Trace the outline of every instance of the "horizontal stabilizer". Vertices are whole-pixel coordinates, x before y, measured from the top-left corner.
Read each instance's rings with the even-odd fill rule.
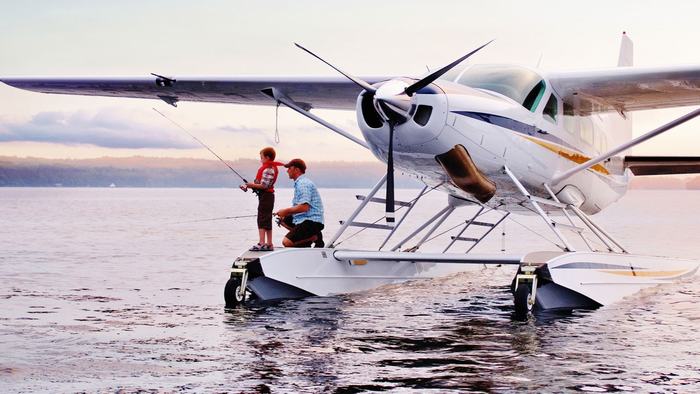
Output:
[[[624,160],[624,167],[630,169],[634,175],[638,176],[655,175],[688,174],[700,173],[700,157],[696,156],[689,157],[677,156],[626,156]]]

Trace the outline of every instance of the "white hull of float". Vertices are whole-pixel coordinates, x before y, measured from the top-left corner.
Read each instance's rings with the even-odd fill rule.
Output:
[[[502,264],[518,266],[518,272],[513,284],[513,290],[523,284],[531,287],[528,297],[532,297],[530,307],[543,310],[586,308],[610,304],[648,287],[671,282],[695,274],[700,266],[698,261],[660,257],[613,253],[583,252],[534,252],[523,256],[495,254],[453,254],[365,251],[321,248],[288,248],[267,252],[244,252],[234,263],[231,276],[233,289],[238,283],[242,302],[246,290],[258,299],[268,300],[309,296],[329,296],[364,291],[386,285],[412,280],[424,280],[469,270],[480,269],[487,265]],[[231,298],[227,295],[227,305],[231,306]]]
[[[663,284],[667,284],[696,274],[700,265],[699,261],[664,257],[614,253],[584,252],[565,253],[551,252],[536,252],[525,255],[521,268],[528,265],[538,267],[538,274],[541,286],[548,281],[585,297],[600,305],[607,305],[632,295],[643,289]],[[538,306],[542,309],[553,309],[551,300],[545,300],[541,288],[537,290]]]
[[[491,255],[434,254],[354,251],[321,248],[285,248],[266,253],[256,252],[245,252],[236,261],[249,261],[253,274],[250,279],[249,289],[258,294],[255,282],[261,272],[255,272],[258,263],[264,277],[300,290],[308,295],[327,296],[364,291],[384,285],[404,282],[408,280],[425,280],[463,271],[483,268],[483,264],[519,264],[520,256]],[[476,259],[482,260],[481,264],[475,264]]]

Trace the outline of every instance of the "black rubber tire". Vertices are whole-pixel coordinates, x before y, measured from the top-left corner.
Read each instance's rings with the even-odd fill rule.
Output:
[[[241,277],[237,276],[230,278],[227,282],[225,286],[224,292],[225,306],[227,308],[234,308],[238,306],[244,302],[244,299],[240,297],[239,293],[242,282]]]
[[[528,302],[531,292],[529,283],[521,283],[516,289],[514,293],[515,318],[519,320],[526,320],[529,312]]]

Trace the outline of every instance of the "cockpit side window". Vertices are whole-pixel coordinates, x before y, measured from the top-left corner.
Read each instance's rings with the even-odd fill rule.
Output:
[[[532,112],[534,112],[542,98],[544,94],[546,86],[545,87],[545,83],[542,79],[538,84],[534,86],[523,102],[522,105],[526,108]]]
[[[474,65],[466,69],[459,78],[457,83],[474,88],[486,90],[500,94],[509,98],[522,105],[529,110],[534,112],[543,96],[546,89],[546,84],[542,77],[535,72],[525,68],[517,66],[493,65]]]
[[[549,117],[552,121],[556,122],[558,113],[558,101],[554,95],[552,94],[549,98],[543,110],[543,115]]]

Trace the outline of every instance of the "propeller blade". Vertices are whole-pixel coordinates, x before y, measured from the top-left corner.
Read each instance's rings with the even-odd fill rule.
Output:
[[[373,93],[377,90],[368,83],[345,72],[334,66],[320,57],[315,54],[299,44],[295,42],[295,46],[296,46],[329,66],[347,78],[355,83],[359,86],[368,91]]]
[[[492,40],[472,51],[440,69],[435,71],[427,76],[416,82],[411,85],[405,89],[405,93],[409,96],[411,96],[416,92],[421,89],[427,86],[458,64],[483,48],[494,41]]]
[[[394,185],[393,151],[394,122],[389,122],[390,129],[389,134],[389,144],[387,162],[386,198],[385,218],[387,223],[391,223],[395,222],[395,208]]]

